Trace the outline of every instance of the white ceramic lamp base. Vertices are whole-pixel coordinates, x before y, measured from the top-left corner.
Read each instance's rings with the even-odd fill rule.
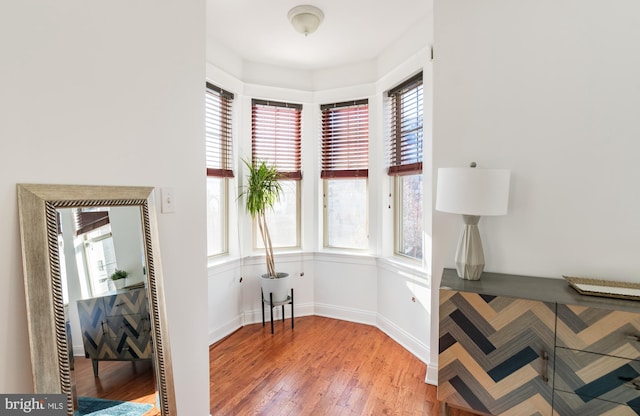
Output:
[[[458,245],[455,259],[457,272],[459,277],[466,280],[479,280],[482,274],[484,267],[484,255],[480,236],[477,224],[480,220],[480,216],[463,215],[464,227]]]

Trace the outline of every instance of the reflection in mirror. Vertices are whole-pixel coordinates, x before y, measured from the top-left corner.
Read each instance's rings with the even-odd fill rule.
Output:
[[[67,332],[70,348],[69,358],[74,407],[80,415],[85,414],[92,404],[105,404],[100,400],[89,400],[93,398],[140,403],[134,407],[145,416],[159,415],[159,410],[156,406],[156,392],[153,373],[151,347],[151,332],[146,283],[146,260],[144,252],[140,207],[101,207],[58,209],[58,249]],[[115,280],[110,279],[118,271],[126,271],[126,277]]]
[[[160,272],[152,188],[31,185],[18,185],[25,282],[29,320],[29,328],[35,393],[63,393],[68,395],[69,414],[79,416],[93,413],[100,407],[113,406],[113,413],[141,416],[171,416],[176,414],[170,356]],[[127,275],[123,279],[113,280],[113,275]]]

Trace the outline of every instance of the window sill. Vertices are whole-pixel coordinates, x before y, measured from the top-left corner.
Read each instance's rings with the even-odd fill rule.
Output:
[[[306,261],[311,260],[355,263],[362,264],[378,264],[379,266],[388,270],[406,273],[423,278],[429,278],[430,274],[423,264],[396,256],[382,257],[373,256],[369,253],[339,250],[326,250],[315,252],[292,251],[275,252],[276,257],[284,261],[291,260],[302,260]],[[226,267],[237,267],[243,264],[248,265],[263,264],[265,255],[256,253],[243,258],[226,256],[220,256],[208,258],[208,269],[223,269]]]
[[[208,257],[207,262],[207,269],[213,268],[222,267],[239,261],[239,258],[235,257],[231,257],[231,256],[227,254],[222,254],[224,255],[219,255]]]
[[[431,275],[423,263],[419,263],[415,261],[397,256],[391,256],[389,257],[382,257],[378,260],[381,266],[384,267],[391,268],[405,272],[423,276],[428,278]]]

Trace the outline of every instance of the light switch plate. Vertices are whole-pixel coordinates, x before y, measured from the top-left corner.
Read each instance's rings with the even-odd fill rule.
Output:
[[[175,213],[175,203],[174,188],[161,188],[161,202],[162,200],[161,209],[162,213]]]

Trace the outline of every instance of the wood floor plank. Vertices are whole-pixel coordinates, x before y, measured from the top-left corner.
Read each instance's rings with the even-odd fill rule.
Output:
[[[371,326],[316,316],[296,318],[295,330],[290,328],[290,320],[275,322],[275,334],[271,335],[269,324],[263,328],[261,324],[248,325],[210,347],[210,406],[212,416],[258,415],[271,416],[342,415],[350,416],[375,415],[398,415],[403,416],[426,415],[439,415],[440,406],[436,398],[436,387],[424,383],[427,366],[381,331]],[[450,416],[468,416],[473,414],[453,409]]]

